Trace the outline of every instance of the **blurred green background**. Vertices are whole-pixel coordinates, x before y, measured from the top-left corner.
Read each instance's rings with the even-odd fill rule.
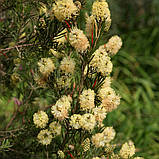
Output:
[[[118,109],[108,114],[105,120],[105,125],[113,125],[117,132],[118,136],[123,142],[129,139],[133,140],[137,148],[137,156],[142,156],[146,159],[159,159],[159,0],[106,0],[109,2],[110,8],[112,15],[112,25],[110,30],[112,35],[117,34],[121,36],[123,40],[123,46],[119,53],[113,58],[114,69],[113,70],[113,85],[122,97],[121,104]],[[8,102],[7,98],[0,97],[0,117],[1,123],[0,128],[4,127],[9,121],[11,117],[11,112],[13,112],[14,104],[13,102]],[[2,85],[0,83],[0,94],[4,94]],[[93,2],[95,0],[89,0]]]
[[[137,148],[137,152],[138,156],[142,156],[146,159],[159,159],[159,0],[114,0],[109,0],[110,7],[112,15],[112,34],[118,34],[122,37],[123,41],[123,46],[119,53],[113,58],[114,68],[113,76],[114,80],[114,86],[119,92],[122,98],[121,103],[118,109],[108,115],[107,119],[105,120],[105,124],[111,125],[112,124],[114,125],[117,131],[120,138],[124,138],[122,140],[131,139],[134,141]]]

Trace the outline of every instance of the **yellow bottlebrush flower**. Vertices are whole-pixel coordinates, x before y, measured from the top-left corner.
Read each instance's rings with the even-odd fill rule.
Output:
[[[82,115],[82,119],[80,120],[80,124],[83,130],[84,129],[89,131],[93,130],[96,124],[95,116],[91,114],[87,113],[87,114]]]
[[[75,28],[74,29],[73,28],[69,34],[69,40],[71,45],[79,52],[83,52],[87,50],[90,45],[89,46],[89,42],[87,38],[83,32],[82,30]]]
[[[91,159],[101,159],[98,157],[94,157]]]
[[[70,124],[73,128],[77,129],[81,128],[80,121],[82,117],[80,114],[73,114],[71,117]]]
[[[58,150],[57,154],[58,154],[60,158],[64,158],[65,156],[63,151],[62,150]]]
[[[110,17],[110,11],[108,7],[108,3],[104,0],[98,0],[94,2],[92,6],[92,15],[98,20],[96,21],[101,21],[99,20],[103,21],[108,18]]]
[[[77,14],[79,10],[73,2],[73,0],[56,0],[54,5],[53,6],[52,11],[53,9],[53,12],[56,18],[60,21],[66,20],[72,18],[73,16],[77,16]]]
[[[51,132],[46,129],[47,130],[41,130],[37,137],[39,141],[42,145],[49,145],[51,143],[52,139],[52,137]]]
[[[56,103],[56,104],[51,107],[51,112],[54,116],[56,118],[59,120],[63,120],[68,117],[68,110],[70,109],[71,105],[70,101],[71,103],[71,97],[69,96],[64,96],[60,98]]]
[[[123,159],[127,159],[131,157],[135,154],[135,148],[134,144],[131,140],[123,144],[121,148],[119,153],[120,155]]]
[[[105,49],[104,49],[100,47],[98,47],[100,48],[96,50],[93,54],[94,57],[93,58],[90,63],[90,67],[91,66],[96,69],[97,69],[97,72],[101,72],[102,74],[102,75],[106,76],[110,74],[112,71],[113,64],[112,63],[110,58],[106,52]]]
[[[133,159],[145,159],[142,157],[136,157]]]
[[[98,122],[99,126],[100,126],[104,125],[102,123],[105,118],[106,118],[106,113],[107,115],[106,110],[106,109],[102,107],[96,107],[95,109],[94,107],[92,111],[94,115],[97,122]]]
[[[84,90],[80,96],[79,98],[80,100],[80,108],[83,110],[89,110],[93,108],[94,108],[94,102],[95,94],[93,90],[89,89],[88,90]]]
[[[114,139],[116,133],[114,129],[112,128],[114,127],[106,127],[102,133],[104,134],[104,137],[105,143],[108,143]]]
[[[53,73],[53,71],[55,68],[53,61],[49,58],[41,58],[41,59],[38,63],[40,73],[44,76],[48,76],[52,71]]]
[[[64,73],[68,74],[69,73],[73,74],[74,72],[75,66],[75,62],[72,58],[68,57],[64,57],[62,61],[61,60],[60,68]]]
[[[82,142],[82,147],[84,152],[88,151],[90,148],[90,140],[91,139],[87,138]]]
[[[41,128],[47,127],[46,126],[47,124],[49,119],[47,114],[43,111],[39,111],[33,115],[33,121],[36,126],[36,127]]]
[[[54,135],[52,136],[55,137],[61,134],[61,126],[58,122],[54,121],[55,122],[50,123],[49,128],[50,132]]]
[[[108,42],[105,46],[107,53],[111,56],[113,56],[118,52],[122,45],[122,41],[120,37],[116,35],[112,37],[111,37]]]

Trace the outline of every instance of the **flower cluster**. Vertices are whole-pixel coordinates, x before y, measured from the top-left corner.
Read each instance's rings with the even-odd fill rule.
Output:
[[[49,131],[48,129],[44,129],[40,131],[37,137],[40,143],[44,145],[49,145],[51,143],[52,139],[53,138],[61,134],[61,125],[55,121],[51,123],[50,123],[49,127]],[[47,114],[43,111],[39,111],[33,115],[33,121],[37,128],[45,128],[47,126],[49,119]]]
[[[53,137],[52,136],[51,132],[49,131],[47,130],[49,129],[44,129],[46,130],[41,130],[37,137],[39,141],[42,145],[49,145],[51,142]]]
[[[67,155],[73,158],[84,158],[103,159],[108,158],[115,159],[120,158],[127,159],[131,157],[135,154],[135,147],[132,141],[125,142],[120,149],[114,144],[112,144],[112,141],[115,137],[116,133],[113,127],[105,127],[103,120],[105,119],[108,113],[117,108],[120,103],[120,97],[111,86],[111,79],[110,75],[112,71],[113,65],[111,61],[111,56],[114,56],[118,52],[122,45],[122,41],[120,37],[116,35],[110,38],[106,44],[102,45],[97,48],[100,32],[105,26],[105,30],[108,31],[111,24],[110,11],[108,7],[108,3],[104,0],[97,0],[93,3],[91,15],[86,14],[86,24],[85,35],[84,31],[77,28],[78,24],[76,22],[74,17],[78,14],[80,7],[80,2],[71,0],[55,0],[53,4],[53,13],[56,18],[63,27],[63,31],[60,30],[53,39],[56,45],[51,46],[49,53],[49,57],[52,56],[51,58],[42,58],[38,63],[39,70],[42,76],[38,82],[44,85],[46,80],[48,81],[46,87],[50,84],[51,92],[54,91],[51,95],[53,97],[51,101],[51,110],[48,106],[48,115],[43,111],[39,111],[33,115],[33,121],[36,127],[42,129],[37,136],[39,142],[44,145],[49,145],[53,139],[58,146],[54,146],[56,157],[61,158],[67,158]],[[143,159],[136,156],[136,159]],[[92,152],[96,152],[96,154],[91,154]],[[51,115],[51,122],[49,118]],[[58,138],[55,136],[61,136]]]
[[[63,21],[64,20],[70,19],[74,16],[76,16],[79,10],[73,2],[73,0],[56,0],[54,5],[52,9],[55,16],[59,21]]]
[[[63,120],[68,117],[68,112],[71,107],[71,102],[70,104],[71,100],[71,97],[69,96],[64,96],[60,98],[56,103],[56,104],[51,107],[51,113],[55,116],[53,117],[59,120]]]
[[[33,121],[36,126],[37,127],[41,128],[45,128],[46,127],[46,123],[47,124],[49,119],[47,114],[43,111],[40,111],[36,113],[33,115]]]
[[[71,116],[70,124],[73,128],[77,129],[82,128],[82,129],[90,131],[93,130],[96,124],[95,116],[93,114],[87,113],[83,115],[77,114],[75,114]]]
[[[98,133],[92,136],[92,142],[95,146],[95,147],[99,148],[97,147],[103,147],[112,140],[114,139],[115,135],[115,130],[111,127],[106,127],[102,133]]]
[[[97,122],[98,122],[99,126],[100,126],[104,125],[102,124],[104,119],[106,118],[107,112],[106,114],[106,109],[105,108],[100,106],[101,107],[97,107],[93,108],[92,112],[93,112],[94,115]]]
[[[69,34],[69,40],[71,45],[79,52],[83,52],[87,50],[89,46],[89,42],[86,36],[83,32],[82,30],[75,28],[74,29],[73,28]]]
[[[55,68],[55,66],[53,62],[50,58],[42,58],[38,63],[40,73],[44,76],[48,76],[52,71],[53,73],[53,71]]]
[[[100,20],[103,21],[108,18],[110,18],[110,11],[108,7],[108,3],[104,0],[100,0],[102,1],[97,1],[93,3],[92,8],[92,14],[99,22]]]
[[[49,128],[50,132],[54,135],[52,136],[57,136],[61,134],[61,126],[58,122],[54,121],[53,122],[49,124]]]
[[[113,36],[109,39],[108,43],[107,43],[105,48],[106,48],[107,53],[111,56],[115,55],[119,50],[120,49],[122,45],[122,41],[120,37],[116,35],[114,36]]]
[[[62,61],[61,62],[60,68],[63,72],[67,74],[70,73],[72,74],[74,71],[75,67],[75,63],[73,59],[69,57],[64,57]]]
[[[90,65],[91,66],[97,70],[97,72],[101,72],[102,75],[105,76],[109,75],[112,71],[112,68],[113,66],[110,58],[105,50],[106,49],[104,49],[100,47],[100,48],[95,51],[93,55],[93,59],[91,60]]]
[[[133,142],[131,141],[127,141],[129,142],[124,143],[121,148],[119,153],[120,155],[123,159],[127,159],[131,157],[135,154],[135,147]]]
[[[95,94],[93,90],[89,89],[88,90],[84,90],[80,96],[79,99],[80,97],[80,108],[83,110],[89,110],[93,108],[94,108],[94,102]]]

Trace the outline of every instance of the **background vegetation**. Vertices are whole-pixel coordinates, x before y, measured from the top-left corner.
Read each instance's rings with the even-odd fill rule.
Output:
[[[158,90],[159,78],[159,30],[158,26],[159,22],[159,1],[155,0],[149,1],[150,0],[132,1],[128,0],[124,1],[118,0],[110,0],[111,9],[112,13],[113,25],[113,33],[119,33],[121,35],[124,42],[124,45],[122,49],[114,59],[114,73],[113,75],[116,80],[114,80],[114,84],[120,92],[122,98],[122,102],[118,110],[113,112],[106,120],[106,123],[115,124],[117,130],[122,133],[120,137],[132,138],[140,152],[138,154],[142,155],[144,158],[151,159],[149,158],[158,159],[159,157],[159,120],[158,116],[159,112],[159,88]]]
[[[122,101],[120,107],[116,110],[109,114],[105,120],[105,125],[113,125],[118,133],[118,137],[122,140],[132,139],[138,149],[138,156],[142,156],[146,159],[159,159],[159,120],[158,116],[159,112],[159,90],[158,86],[159,82],[159,6],[159,0],[133,0],[135,1],[127,0],[109,0],[110,7],[112,15],[112,21],[113,21],[111,34],[118,34],[122,37],[124,45],[119,53],[115,57],[113,62],[114,66],[113,79],[114,77],[114,86],[119,92],[122,97]],[[12,73],[15,51],[13,50],[7,53],[12,54],[12,56],[8,58],[0,52],[0,81],[1,79],[0,88],[0,118],[1,122],[0,129],[3,130],[10,126],[15,127],[25,121],[24,116],[21,112],[28,108],[27,113],[32,115],[26,103],[24,108],[19,108],[15,107],[15,100],[11,99],[16,96],[21,101],[23,98],[22,94],[10,83],[10,77]],[[31,11],[39,5],[36,1],[28,1],[24,13],[23,17],[19,14],[23,12],[23,8],[19,4],[20,0],[6,1],[5,3],[1,2],[0,7],[1,18],[0,23],[0,48],[11,47],[24,38],[19,39],[23,32],[24,25],[32,24],[36,23],[36,18]],[[32,90],[29,84],[29,79],[24,83],[17,86],[26,90],[26,94],[23,96],[29,96]],[[30,39],[30,35],[33,34],[33,25],[30,25],[25,27],[26,37],[28,41],[35,39]],[[6,150],[12,149],[12,144],[7,139],[1,143],[0,150],[6,148]],[[0,131],[0,137],[8,135],[16,135],[9,131],[11,128],[4,134]],[[4,79],[2,74],[9,71],[8,77]],[[29,142],[23,148],[26,153],[30,143]],[[14,16],[16,23],[10,25]],[[8,18],[5,24],[2,22],[7,17]],[[9,155],[3,153],[4,159]],[[42,100],[43,104],[47,103],[49,101]],[[16,112],[18,115],[15,120],[14,117]],[[45,99],[44,94],[40,99]],[[14,119],[14,124],[11,124],[12,119]],[[23,77],[28,75],[23,73]],[[15,153],[10,153],[10,155],[15,155]],[[31,19],[30,17],[30,13],[32,13]],[[27,50],[28,54],[31,50]],[[31,60],[29,64],[33,64]],[[4,67],[10,65],[9,68]],[[6,87],[4,89],[4,82]],[[29,21],[29,23],[23,23]],[[93,0],[89,2],[90,4]]]

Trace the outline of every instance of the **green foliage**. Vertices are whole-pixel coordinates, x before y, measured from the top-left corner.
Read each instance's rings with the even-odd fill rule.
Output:
[[[159,121],[158,117],[159,111],[159,104],[158,100],[159,92],[158,88],[159,80],[159,58],[158,54],[159,46],[159,30],[157,24],[159,24],[158,1],[156,0],[148,1],[144,0],[139,2],[138,0],[132,2],[117,0],[119,1],[108,0],[111,7],[113,23],[111,35],[117,32],[122,35],[124,45],[123,48],[113,60],[114,67],[113,78],[115,79],[113,83],[115,88],[118,90],[122,98],[121,106],[117,110],[110,113],[105,120],[105,125],[109,126],[113,125],[118,133],[117,140],[124,141],[131,139],[134,141],[137,148],[137,155],[142,156],[146,159],[158,159],[159,155],[158,151],[159,147],[158,133]],[[36,72],[37,63],[41,57],[50,57],[49,50],[52,46],[56,49],[57,43],[52,41],[53,37],[57,37],[57,33],[63,30],[65,24],[58,23],[58,20],[51,20],[43,15],[37,16],[39,9],[40,3],[36,1],[25,1],[16,0],[12,1],[4,1],[2,9],[6,19],[5,23],[0,20],[0,48],[14,47],[16,45],[22,45],[24,40],[26,44],[33,44],[34,46],[27,46],[21,49],[15,48],[9,51],[5,51],[6,56],[0,52],[0,93],[2,97],[0,100],[0,118],[2,122],[1,129],[4,130],[8,122],[14,120],[11,124],[11,128],[15,128],[20,125],[24,129],[19,132],[14,133],[15,137],[14,139],[11,132],[7,135],[10,139],[3,140],[0,150],[4,151],[13,146],[13,151],[2,154],[2,158],[6,159],[16,155],[17,158],[45,158],[45,154],[46,148],[39,146],[35,134],[39,133],[32,124],[32,116],[38,109],[38,105],[48,106],[56,101],[59,94],[61,95],[69,90],[49,91],[47,88],[43,89],[37,86],[33,78],[31,69]],[[84,23],[80,23],[87,8],[91,11],[90,7],[94,1],[89,1],[83,9],[81,15],[78,19],[79,28],[84,29]],[[17,80],[16,84],[11,82],[11,77],[14,72],[18,73],[20,77]],[[23,102],[23,107],[18,107],[13,100],[14,97]],[[19,58],[22,62],[18,69],[16,69],[15,62]],[[80,82],[80,73],[72,79]],[[94,83],[91,79],[87,79],[88,87]],[[56,74],[52,74],[51,80],[60,75],[57,71]],[[51,8],[50,1],[42,1],[50,8]],[[101,40],[97,45],[104,44]],[[18,113],[14,119],[14,112]],[[27,104],[29,99],[32,104]],[[74,55],[76,59],[78,59],[78,55]],[[38,150],[38,156],[34,153]],[[53,85],[51,89],[56,89]],[[22,66],[23,70],[19,70]],[[75,142],[79,142],[77,138]],[[34,27],[36,24],[36,30]],[[24,122],[26,125],[24,128]],[[52,157],[55,158],[54,154]]]
[[[139,148],[138,156],[142,156],[147,159],[151,158],[155,159],[159,158],[158,149],[159,146],[158,141],[159,136],[158,131],[159,121],[157,115],[159,112],[158,91],[159,67],[159,59],[157,50],[159,49],[158,41],[159,39],[159,31],[158,27],[150,27],[148,28],[144,28],[138,31],[135,31],[128,34],[123,35],[124,43],[124,47],[114,59],[114,66],[116,66],[114,70],[114,86],[119,90],[122,97],[121,105],[117,111],[110,113],[105,122],[106,124],[110,124],[115,123],[116,129],[120,132],[122,132],[119,137],[124,139],[131,138],[136,143],[136,147]]]

